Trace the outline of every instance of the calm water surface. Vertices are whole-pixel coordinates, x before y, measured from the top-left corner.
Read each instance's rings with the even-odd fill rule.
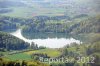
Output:
[[[65,34],[59,33],[61,34],[47,33],[40,33],[26,34],[22,35],[21,30],[22,29],[19,29],[14,32],[10,33],[11,34],[14,36],[15,36],[25,41],[26,42],[30,43],[33,42],[36,44],[38,44],[38,46],[43,46],[51,48],[59,48],[63,47],[68,44],[70,44],[74,42],[78,43],[79,44],[82,42],[79,40],[77,40],[71,37],[72,36],[68,36]]]

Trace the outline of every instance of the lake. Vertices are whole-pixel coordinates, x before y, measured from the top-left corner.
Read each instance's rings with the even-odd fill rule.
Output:
[[[10,33],[10,34],[19,38],[25,41],[26,42],[30,43],[30,45],[32,41],[33,42],[39,46],[44,46],[50,48],[60,48],[66,46],[68,44],[74,43],[74,42],[78,44],[82,43],[81,42],[80,40],[76,39],[71,36],[67,35],[63,33],[55,33],[57,34],[53,33],[34,33],[28,34],[30,33],[25,34],[25,33],[22,35],[21,29],[19,29],[14,32]]]

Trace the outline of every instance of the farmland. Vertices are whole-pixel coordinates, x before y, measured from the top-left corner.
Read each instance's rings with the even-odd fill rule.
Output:
[[[5,58],[12,60],[33,60],[31,57],[32,54],[37,53],[41,53],[46,54],[51,57],[56,57],[60,55],[61,53],[61,52],[55,49],[44,49],[40,50],[36,50],[24,52],[12,54],[10,55],[6,55]],[[8,51],[6,54],[9,53]]]

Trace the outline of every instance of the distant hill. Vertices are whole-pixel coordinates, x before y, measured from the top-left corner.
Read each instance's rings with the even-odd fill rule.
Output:
[[[71,28],[70,26],[71,33],[77,33],[75,34],[82,33],[100,33],[100,16],[95,16],[97,17],[92,17],[82,21],[80,23],[74,24]]]
[[[77,15],[83,14],[92,15],[92,16],[96,14],[100,13],[100,8],[99,10],[100,5],[99,0],[85,0],[87,1],[82,0],[78,1],[80,0],[1,0],[0,3],[0,15],[2,15],[14,17],[28,18],[36,16],[59,16],[66,15],[70,17],[73,17]],[[3,13],[1,12],[4,11]]]

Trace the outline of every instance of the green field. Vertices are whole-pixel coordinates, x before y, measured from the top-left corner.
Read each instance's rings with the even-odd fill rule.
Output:
[[[6,55],[5,59],[6,58],[12,60],[33,60],[31,57],[32,54],[37,53],[41,53],[46,54],[51,57],[56,57],[60,55],[62,53],[60,51],[53,49],[44,49],[40,50],[37,50],[31,51],[20,53],[18,53],[10,55]]]
[[[61,52],[55,49],[41,49],[43,50],[38,50],[26,52],[24,53],[31,55],[29,54],[36,53],[41,53],[46,54],[51,57],[56,57],[60,55],[61,53]]]
[[[23,53],[19,53],[17,54],[9,55],[5,58],[12,60],[32,60],[30,55]]]
[[[51,57],[57,57],[61,55],[61,52],[56,49],[43,49],[39,50],[35,50],[26,52],[13,54],[11,55],[7,55],[5,58],[12,60],[32,60],[31,55],[35,53],[41,53],[46,54]],[[76,51],[77,47],[72,47],[66,49],[69,51],[71,51],[74,52],[72,51],[76,52],[77,51],[77,53],[84,53],[85,49],[83,46],[83,45],[79,47],[79,50],[77,50]]]
[[[8,9],[14,10],[12,12],[4,13],[0,15],[7,16],[14,17],[18,17],[21,18],[19,17],[24,18],[31,18],[35,16],[45,16],[43,15],[50,16],[57,16],[64,15],[65,9],[61,8],[45,8],[31,7],[9,7]]]

